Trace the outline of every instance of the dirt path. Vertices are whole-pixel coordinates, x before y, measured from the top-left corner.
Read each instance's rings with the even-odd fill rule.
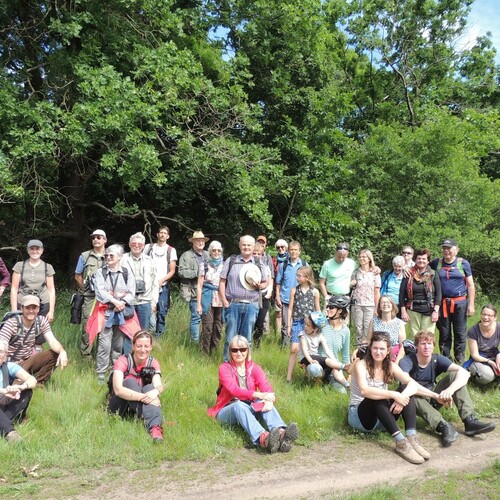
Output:
[[[238,498],[299,498],[341,495],[384,484],[396,485],[407,479],[429,478],[447,474],[452,471],[477,471],[490,465],[495,458],[500,458],[500,431],[498,427],[493,433],[469,439],[462,434],[450,448],[443,449],[434,435],[420,434],[420,440],[432,455],[429,461],[421,465],[413,465],[406,462],[394,453],[392,443],[365,440],[357,437],[344,438],[330,443],[314,445],[310,448],[296,446],[290,454],[265,455],[249,449],[229,453],[223,459],[219,458],[197,462],[167,463],[147,477],[144,471],[131,473],[126,483],[121,479],[101,486],[79,498],[139,499],[146,498],[184,498],[222,499],[230,496]]]

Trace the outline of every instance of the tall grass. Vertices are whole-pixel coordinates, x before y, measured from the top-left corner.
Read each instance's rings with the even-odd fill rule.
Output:
[[[17,427],[24,440],[16,445],[0,439],[0,452],[2,459],[0,477],[7,480],[6,484],[0,483],[0,493],[12,493],[15,484],[25,482],[22,467],[29,469],[37,464],[45,476],[62,477],[70,472],[82,475],[82,484],[95,482],[95,469],[115,464],[132,470],[165,460],[198,459],[224,455],[226,450],[250,445],[244,431],[226,429],[206,415],[207,408],[215,403],[217,383],[217,371],[222,358],[222,347],[208,359],[191,343],[188,329],[189,313],[187,305],[174,297],[172,307],[167,317],[167,332],[155,345],[153,353],[160,361],[165,388],[162,398],[163,410],[166,423],[164,430],[165,443],[160,446],[154,444],[138,420],[124,420],[106,413],[107,387],[98,385],[93,364],[83,361],[79,356],[80,326],[69,324],[69,294],[59,293],[57,313],[53,328],[56,336],[68,350],[70,362],[64,371],[57,369],[45,388],[35,390],[26,421]],[[276,333],[264,337],[260,347],[253,352],[253,359],[265,369],[277,395],[277,407],[286,422],[297,421],[301,431],[300,444],[308,445],[314,442],[340,438],[345,440],[347,446],[356,441],[346,422],[348,396],[332,391],[328,386],[310,386],[304,379],[302,372],[297,366],[293,384],[285,384],[288,350],[280,349]],[[500,417],[500,391],[482,392],[471,387],[472,396],[480,416]],[[455,410],[448,410],[447,419],[459,420]]]

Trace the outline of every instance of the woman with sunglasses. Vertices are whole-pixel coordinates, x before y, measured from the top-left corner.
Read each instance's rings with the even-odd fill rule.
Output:
[[[197,313],[202,317],[202,328],[200,340],[201,351],[209,356],[213,351],[217,349],[221,339],[222,325],[222,300],[218,291],[220,276],[224,263],[223,258],[223,250],[220,242],[213,240],[208,247],[208,259],[204,261],[204,265],[199,265],[199,272],[197,290]]]
[[[113,367],[111,396],[107,409],[111,413],[117,413],[122,417],[133,415],[143,419],[144,423],[152,438],[156,442],[163,442],[162,418],[160,395],[164,390],[161,378],[161,371],[159,362],[150,355],[153,345],[153,337],[147,330],[141,330],[134,335],[132,342],[132,350],[130,354],[119,357]]]
[[[208,410],[208,415],[214,417],[220,422],[231,426],[239,424],[247,433],[254,444],[273,453],[278,451],[289,452],[298,435],[298,428],[295,423],[285,424],[274,406],[275,396],[273,389],[261,367],[252,361],[248,341],[245,337],[238,335],[231,340],[229,347],[230,361],[223,363],[219,368],[219,385],[216,404]],[[262,426],[263,422],[266,426],[267,430]]]
[[[446,403],[439,399],[439,395],[425,388],[416,382],[396,364],[390,360],[391,348],[389,336],[381,332],[374,332],[367,347],[366,356],[354,364],[351,381],[350,398],[348,413],[348,422],[350,426],[357,430],[365,433],[382,430],[389,432],[396,444],[395,452],[409,462],[415,464],[420,464],[430,458],[430,454],[420,445],[416,437],[416,407],[412,396],[416,394],[437,400],[441,404]],[[402,384],[401,391],[395,390],[389,390],[388,385],[395,380]],[[403,416],[406,436],[401,432],[397,422],[399,415]]]

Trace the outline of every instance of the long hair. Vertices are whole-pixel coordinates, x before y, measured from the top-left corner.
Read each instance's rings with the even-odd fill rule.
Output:
[[[314,274],[313,269],[309,266],[302,266],[298,268],[297,273],[301,272],[304,276],[309,285],[314,288],[317,286],[314,280]]]
[[[381,341],[385,342],[387,346],[387,354],[382,363],[383,374],[384,382],[388,384],[393,381],[392,370],[392,366],[390,357],[391,355],[391,347],[389,335],[384,332],[374,332],[371,338],[370,342],[368,346],[366,355],[364,359],[367,369],[370,378],[374,379],[374,360],[372,356],[371,349],[374,342]]]
[[[240,347],[246,347],[247,349],[247,355],[244,362],[251,361],[252,358],[250,346],[248,341],[245,336],[237,335],[236,336],[232,338],[229,344],[229,354],[231,348]],[[234,363],[232,357],[230,357],[230,361],[233,365]]]
[[[369,262],[369,267],[370,271],[373,271],[375,267],[375,263],[374,258],[372,252],[368,249],[365,248],[365,249],[360,250],[359,255],[365,254],[368,258]]]
[[[379,301],[377,307],[377,313],[379,318],[381,318],[382,314],[382,309],[380,303],[381,299],[383,298],[390,301],[391,303],[392,308],[391,315],[391,319],[394,319],[397,315],[398,311],[398,307],[390,295],[385,294],[380,296]]]

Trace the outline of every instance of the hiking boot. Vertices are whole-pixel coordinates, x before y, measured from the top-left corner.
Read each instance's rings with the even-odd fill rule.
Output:
[[[6,440],[10,442],[20,442],[22,439],[20,435],[14,430],[11,431],[5,435]]]
[[[437,432],[441,433],[441,439],[443,447],[449,447],[458,437],[458,433],[454,427],[446,421],[442,421],[436,428]]]
[[[416,436],[409,436],[407,437],[408,441],[412,447],[420,456],[426,460],[430,459],[430,453],[425,450],[420,444]]]
[[[162,443],[163,441],[163,430],[161,426],[155,425],[149,431],[152,438],[154,442]]]
[[[280,428],[276,427],[269,432],[265,431],[261,433],[259,440],[259,445],[263,448],[267,449],[272,454],[277,452],[280,446]]]
[[[396,447],[395,449],[396,453],[409,462],[413,464],[421,464],[425,462],[424,458],[414,450],[406,437],[404,440],[398,441],[396,443]]]
[[[466,436],[472,437],[478,434],[492,432],[495,428],[495,423],[486,423],[480,422],[477,418],[473,417],[469,417],[464,420],[465,432]]]
[[[298,427],[296,423],[290,423],[287,428],[280,428],[280,442],[279,451],[284,452],[288,452],[292,449],[292,444],[298,439],[299,433]]]

